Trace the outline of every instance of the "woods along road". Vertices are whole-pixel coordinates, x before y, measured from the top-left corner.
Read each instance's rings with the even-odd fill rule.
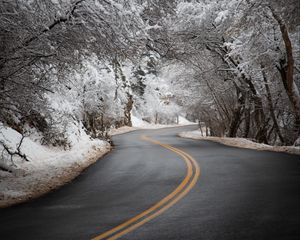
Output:
[[[300,239],[300,158],[296,155],[251,150],[229,147],[214,142],[185,139],[177,137],[177,133],[196,129],[196,126],[183,127],[155,130],[141,130],[116,136],[113,139],[115,146],[114,150],[85,171],[71,183],[36,200],[5,209],[0,209],[0,239],[52,239],[150,239],[194,240],[205,239]]]

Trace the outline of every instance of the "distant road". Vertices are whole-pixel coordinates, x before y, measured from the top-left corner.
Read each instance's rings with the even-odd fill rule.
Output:
[[[112,137],[116,146],[112,152],[86,170],[71,183],[41,198],[28,203],[5,209],[0,209],[0,239],[7,240],[17,239],[44,240],[108,239],[153,240],[208,240],[212,239],[229,240],[269,240],[300,240],[300,156],[235,148],[208,141],[200,141],[180,138],[175,135],[182,131],[195,130],[196,126],[183,127],[155,130],[141,130]]]

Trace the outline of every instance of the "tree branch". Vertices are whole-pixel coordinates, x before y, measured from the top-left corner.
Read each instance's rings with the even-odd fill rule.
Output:
[[[13,163],[13,156],[17,155],[18,156],[25,160],[25,161],[29,162],[29,160],[27,156],[21,152],[21,146],[25,137],[23,134],[22,137],[17,147],[16,151],[11,150],[5,143],[4,141],[0,140],[0,143],[3,147],[6,152],[11,156],[11,160]]]

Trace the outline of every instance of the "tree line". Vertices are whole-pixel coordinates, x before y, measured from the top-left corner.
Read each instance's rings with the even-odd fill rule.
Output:
[[[300,136],[299,55],[299,3],[295,0],[280,1],[228,0],[223,1],[147,0],[61,0],[43,1],[5,0],[0,2],[0,121],[22,133],[28,124],[44,133],[46,143],[64,144],[63,122],[72,119],[81,120],[93,136],[98,136],[99,130],[103,134],[110,126],[130,125],[130,113],[135,105],[142,107],[145,101],[157,92],[155,87],[148,95],[144,93],[146,87],[151,88],[151,78],[145,77],[145,73],[155,75],[156,68],[168,66],[170,71],[174,71],[172,79],[177,104],[187,109],[191,118],[198,119],[200,123],[210,129],[210,135],[249,138],[262,143],[285,145],[294,144]],[[68,110],[67,117],[58,116],[49,101],[49,97],[69,96],[71,102],[79,102],[80,110]],[[154,58],[156,63],[147,70],[141,70],[140,61],[147,55],[149,66]],[[132,75],[126,77],[128,62],[130,62]],[[97,77],[90,74],[97,71]],[[101,81],[96,80],[100,75]],[[59,127],[54,124],[60,122]]]

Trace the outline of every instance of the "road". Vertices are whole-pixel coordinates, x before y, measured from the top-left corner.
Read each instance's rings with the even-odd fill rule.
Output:
[[[195,125],[183,127],[157,130],[141,130],[120,135],[114,137],[115,149],[109,154],[90,167],[71,183],[36,200],[5,209],[0,209],[0,239],[6,240],[17,239],[43,240],[78,239],[112,239],[149,240],[203,240],[218,239],[226,240],[243,239],[276,239],[293,240],[300,239],[300,156],[278,153],[258,151],[229,147],[214,142],[183,139],[176,136],[178,132],[196,129]]]

